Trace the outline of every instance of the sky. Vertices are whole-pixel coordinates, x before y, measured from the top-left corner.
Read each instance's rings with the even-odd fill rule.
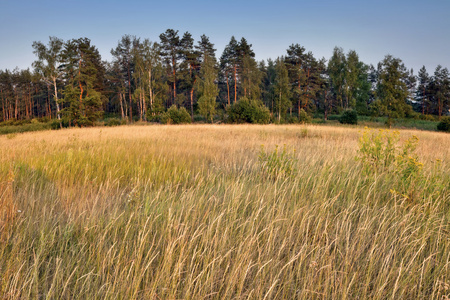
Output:
[[[376,65],[388,54],[401,59],[409,69],[413,67],[415,74],[424,64],[431,75],[438,64],[450,69],[450,0],[379,0],[375,1],[359,0],[291,0],[236,0],[218,1],[210,0],[172,1],[64,0],[0,0],[0,70],[18,68],[23,69],[30,68],[36,57],[33,53],[32,43],[37,40],[47,44],[50,36],[55,36],[64,40],[86,37],[98,48],[103,60],[112,61],[111,49],[115,47],[123,35],[129,34],[159,42],[159,35],[169,28],[178,30],[181,37],[187,30],[197,42],[202,34],[206,34],[215,45],[218,58],[233,35],[239,40],[244,36],[251,45],[258,61],[285,55],[289,45],[298,43],[313,53],[316,58],[330,59],[334,46],[342,47],[344,51],[355,50],[363,63]]]

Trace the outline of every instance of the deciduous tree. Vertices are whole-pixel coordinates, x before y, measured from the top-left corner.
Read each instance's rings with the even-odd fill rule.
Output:
[[[275,76],[273,88],[274,90],[274,97],[275,107],[277,111],[278,117],[278,121],[281,122],[281,115],[286,113],[286,111],[293,105],[290,99],[291,93],[289,84],[289,80],[288,71],[286,67],[284,57],[278,57],[275,63]]]
[[[56,106],[57,114],[57,118],[60,119],[60,108],[58,98],[58,89],[57,84],[61,77],[61,72],[60,68],[61,60],[61,53],[63,46],[63,40],[55,37],[50,37],[49,42],[47,46],[40,42],[35,41],[32,46],[34,50],[33,52],[39,59],[33,63],[33,66],[36,70],[42,77],[45,82],[49,85],[53,85],[54,93],[54,98]]]
[[[380,115],[388,117],[388,122],[390,127],[392,118],[404,117],[409,114],[412,110],[411,106],[407,102],[409,94],[407,83],[408,77],[408,71],[401,60],[388,54],[378,66],[378,82],[376,94],[376,101],[372,104],[372,108]]]

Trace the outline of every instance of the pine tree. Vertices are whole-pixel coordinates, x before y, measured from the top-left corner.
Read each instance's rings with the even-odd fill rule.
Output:
[[[296,99],[298,110],[304,109],[310,105],[320,87],[320,72],[318,63],[311,52],[305,53],[305,48],[297,44],[292,44],[287,50],[287,55],[285,59],[288,69],[293,98]]]
[[[85,38],[68,41],[65,45],[65,59],[67,63],[64,64],[66,70],[69,75],[67,83],[64,90],[64,114],[73,122],[75,126],[91,126],[102,114],[102,94],[98,87],[96,89],[96,83],[98,83],[98,75],[102,73],[101,66],[99,66],[101,59],[100,55],[96,47],[91,45],[89,39]]]
[[[228,105],[232,104],[231,103],[231,97],[230,88],[231,82],[234,87],[234,104],[237,100],[238,79],[237,81],[239,62],[239,44],[233,35],[230,41],[225,48],[221,57],[220,62],[220,68],[224,78],[226,82],[227,89],[227,93]]]
[[[416,98],[415,96],[416,101],[420,103],[422,112],[422,114],[428,113],[429,105],[430,105],[429,101],[430,97],[430,84],[431,82],[430,77],[426,70],[426,69],[425,65],[419,70],[418,77],[418,86],[416,92]]]
[[[447,113],[450,103],[450,76],[448,68],[444,68],[440,65],[438,65],[434,73],[433,80],[433,85],[434,89],[433,94],[433,103],[436,108],[437,113],[440,120],[445,111]]]
[[[194,88],[197,78],[200,67],[200,52],[194,46],[194,40],[190,33],[186,32],[181,40],[182,64],[182,86],[187,94],[189,94],[184,97],[189,99],[191,115],[191,119],[193,122],[194,110]]]
[[[169,107],[177,102],[177,74],[179,70],[179,62],[182,57],[182,47],[180,38],[178,34],[178,30],[168,29],[167,28],[166,32],[160,35],[160,40],[161,50],[160,54],[164,61],[167,67],[168,72],[170,75],[168,77],[171,87],[171,97],[172,95],[171,102],[167,103],[167,107]]]
[[[132,53],[133,44],[136,43],[136,37],[129,35],[124,35],[118,43],[117,47],[111,50],[111,54],[112,54],[114,58],[116,63],[120,66],[120,73],[123,81],[125,82],[124,87],[128,95],[129,105],[128,103],[129,116],[130,123],[132,120],[132,103],[133,87],[132,78],[133,80],[134,67]]]
[[[198,43],[199,44],[194,47],[199,51],[201,55],[205,56],[206,55],[215,60],[216,60],[216,56],[215,55],[216,49],[214,48],[214,44],[210,42],[209,37],[203,34],[198,42]]]

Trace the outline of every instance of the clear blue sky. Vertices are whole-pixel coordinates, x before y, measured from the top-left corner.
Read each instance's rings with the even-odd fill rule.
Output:
[[[316,58],[330,58],[334,47],[339,46],[345,50],[356,50],[363,62],[376,65],[387,53],[402,59],[408,68],[414,68],[415,74],[423,64],[431,74],[438,63],[450,69],[450,0],[430,0],[426,1],[406,0],[324,0],[320,1],[288,0],[268,1],[264,0],[192,1],[165,1],[67,0],[0,0],[0,69],[29,68],[35,59],[32,48],[33,41],[41,41],[46,44],[49,36],[56,36],[65,40],[87,36],[99,50],[104,60],[111,60],[110,51],[125,33],[159,42],[159,34],[170,28],[179,30],[181,35],[186,31],[190,32],[197,42],[201,34],[206,34],[215,45],[219,57],[232,35],[239,39],[244,36],[252,45],[259,61],[284,55],[289,44],[298,43],[314,54]]]

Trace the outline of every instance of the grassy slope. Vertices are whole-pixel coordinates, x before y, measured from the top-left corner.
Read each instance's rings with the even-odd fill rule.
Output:
[[[27,133],[8,138],[0,137],[1,194],[0,293],[2,298],[35,298],[40,296],[71,298],[149,298],[153,299],[292,298],[440,298],[450,293],[450,188],[450,136],[441,133],[401,131],[403,139],[415,133],[420,140],[417,152],[424,165],[424,176],[418,184],[421,188],[413,199],[406,199],[389,191],[399,185],[391,175],[364,176],[360,165],[355,160],[359,131],[353,128],[318,126],[230,126],[193,125],[189,126],[130,126],[114,128],[95,128]],[[291,177],[283,174],[275,177],[258,161],[262,145],[269,154],[277,145],[285,145],[294,170]]]

